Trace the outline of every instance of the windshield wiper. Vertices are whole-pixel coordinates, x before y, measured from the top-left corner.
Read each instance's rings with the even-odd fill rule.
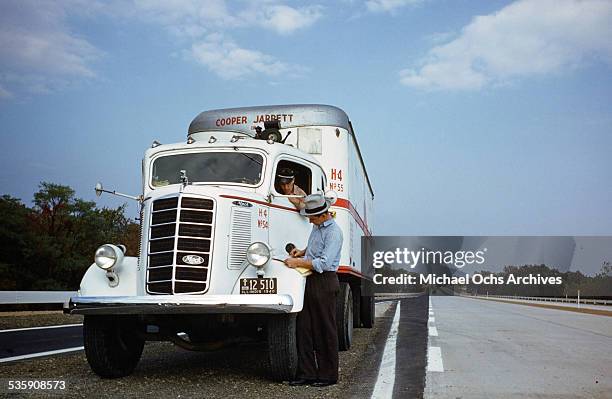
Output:
[[[250,160],[260,165],[261,166],[263,166],[263,162],[256,159],[252,157],[245,153],[239,151],[237,147],[234,147],[235,151],[236,151],[240,154],[246,157]]]

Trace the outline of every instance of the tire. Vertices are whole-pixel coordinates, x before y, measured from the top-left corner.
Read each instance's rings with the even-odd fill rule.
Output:
[[[373,328],[375,321],[375,300],[374,296],[361,296],[361,323],[364,328]]]
[[[350,349],[352,340],[353,326],[353,311],[352,307],[353,305],[352,292],[348,283],[342,282],[340,284],[340,288],[337,300],[336,307],[337,311],[336,316],[339,350],[344,351]]]
[[[286,315],[273,315],[268,319],[267,328],[268,355],[269,359],[270,374],[272,379],[278,381],[294,380],[297,369],[298,359],[296,332],[296,314],[288,314]]]
[[[361,297],[360,288],[357,286],[352,286],[353,309],[353,328],[361,328]]]
[[[138,333],[139,325],[135,318],[111,316],[85,316],[83,326],[84,345],[86,357],[91,368],[96,374],[103,378],[117,378],[127,376],[132,373],[141,357],[144,346],[144,340]]]

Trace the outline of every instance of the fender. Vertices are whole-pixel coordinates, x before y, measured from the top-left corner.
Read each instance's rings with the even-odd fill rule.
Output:
[[[94,263],[89,267],[81,281],[80,288],[78,296],[137,296],[138,262],[138,257],[124,257],[123,262],[113,268],[114,271],[118,277],[119,281],[118,285],[114,287],[110,286],[109,281],[104,270],[100,268]]]

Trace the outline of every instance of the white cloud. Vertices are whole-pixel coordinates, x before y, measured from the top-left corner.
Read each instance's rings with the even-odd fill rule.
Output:
[[[252,75],[279,76],[287,71],[287,76],[294,76],[304,70],[280,61],[271,55],[256,50],[243,48],[236,43],[225,33],[230,30],[247,29],[266,29],[282,35],[287,35],[311,26],[322,17],[323,7],[317,5],[295,8],[274,0],[248,0],[241,2],[227,2],[223,0],[210,0],[205,2],[192,0],[135,0],[136,8],[142,12],[139,17],[147,21],[160,24],[174,34],[191,42],[190,50],[186,51],[191,57],[217,75],[225,79],[239,79]]]
[[[49,1],[0,1],[0,67],[2,71],[2,80],[4,84],[17,85],[19,90],[24,89],[30,92],[47,91],[53,86],[69,84],[71,81],[90,78],[96,75],[91,66],[92,61],[103,53],[85,39],[76,35],[69,30],[66,23],[66,10],[72,4]],[[35,85],[28,84],[36,81]]]
[[[282,35],[287,35],[311,26],[322,17],[323,6],[314,5],[298,8],[291,7],[275,0],[247,0],[240,3],[221,0],[209,0],[205,2],[193,0],[135,0],[136,8],[142,12],[139,17],[150,22],[162,24],[169,31],[178,36],[191,41],[190,49],[185,51],[192,58],[223,79],[241,79],[252,75],[277,76],[295,76],[304,70],[277,60],[274,56],[255,50],[241,47],[225,33],[230,30],[247,29],[266,29]]]
[[[200,37],[206,35],[209,31],[237,27],[241,24],[238,18],[230,12],[224,0],[209,0],[205,1],[191,0],[134,0],[134,10],[132,10],[131,17],[137,17],[143,20],[163,25],[171,32],[180,36],[195,37]]]
[[[281,34],[289,34],[309,27],[322,17],[323,6],[315,5],[297,8],[289,6],[278,1],[251,0],[231,3],[224,0],[209,0],[205,1],[187,0],[174,0],[170,1],[158,0],[133,0],[137,10],[141,11],[140,18],[165,25],[170,31],[179,35],[190,36],[203,36],[211,33],[233,29],[263,28]]]
[[[224,0],[111,0],[102,1],[95,0],[0,0],[0,97],[7,98],[14,93],[18,96],[20,92],[35,93],[47,93],[60,90],[96,76],[93,62],[104,53],[84,37],[74,32],[67,20],[75,16],[93,19],[101,17],[112,18],[131,24],[136,21],[158,25],[177,37],[177,51],[190,51],[196,60],[226,80],[256,74],[278,76],[289,67],[271,55],[252,49],[242,48],[228,37],[229,30],[268,30],[284,36],[311,26],[323,16],[323,7],[316,5],[293,7],[280,0],[245,0],[238,2],[228,2]]]
[[[256,74],[261,74],[269,76],[277,76],[290,70],[290,66],[277,60],[272,56],[253,50],[245,49],[240,47],[230,39],[228,39],[219,34],[213,34],[206,37],[205,40],[197,42],[193,44],[190,53],[193,58],[219,76],[225,79],[238,79],[247,77]]]
[[[280,34],[289,34],[301,29],[307,28],[315,23],[322,15],[322,6],[311,6],[299,8],[294,8],[284,5],[271,5],[267,7],[264,7],[261,14],[261,18],[258,18],[260,26],[267,29],[272,30]]]
[[[408,6],[416,5],[421,3],[425,0],[367,0],[366,5],[367,9],[372,12],[383,12],[394,13],[397,9]]]
[[[605,0],[520,0],[491,15],[476,17],[463,29],[458,37],[448,43],[432,48],[420,67],[400,70],[400,82],[407,86],[429,89],[478,89],[488,85],[504,84],[512,79],[540,75],[562,73],[595,62],[612,63],[612,2]]]

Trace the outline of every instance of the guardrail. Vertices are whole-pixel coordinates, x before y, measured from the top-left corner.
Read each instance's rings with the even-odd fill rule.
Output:
[[[470,295],[472,296],[483,297],[498,298],[505,299],[526,300],[548,302],[572,303],[581,304],[588,304],[612,306],[612,300],[593,299],[577,298],[551,297],[537,297],[515,296],[493,295]]]
[[[9,304],[13,305],[18,304],[51,304],[64,303],[72,296],[76,295],[76,292],[70,291],[0,291],[0,304]]]

